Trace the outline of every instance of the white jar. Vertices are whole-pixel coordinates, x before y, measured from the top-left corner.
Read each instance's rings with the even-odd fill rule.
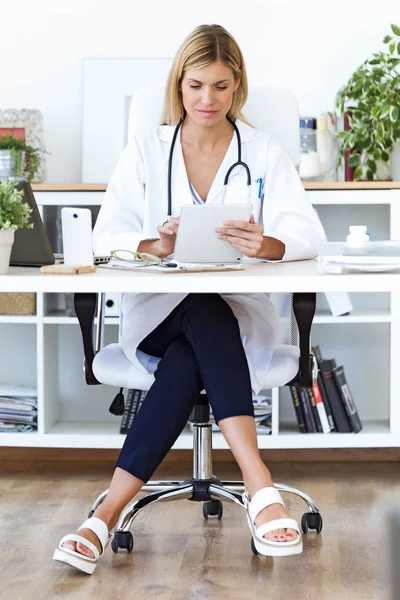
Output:
[[[349,226],[349,233],[346,238],[346,244],[349,246],[358,246],[361,244],[367,243],[370,241],[370,237],[367,232],[367,226],[363,225],[364,226]]]

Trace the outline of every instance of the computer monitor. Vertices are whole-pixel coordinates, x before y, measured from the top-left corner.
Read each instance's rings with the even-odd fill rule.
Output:
[[[14,241],[11,252],[10,265],[15,266],[38,266],[54,264],[55,260],[54,255],[37,206],[32,189],[28,180],[24,178],[12,178],[12,180],[17,182],[17,189],[23,191],[23,200],[31,207],[30,222],[34,225],[32,229],[18,229],[15,233]]]

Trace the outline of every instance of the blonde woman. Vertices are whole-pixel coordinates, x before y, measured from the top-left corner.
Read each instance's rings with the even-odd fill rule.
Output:
[[[248,125],[240,112],[247,98],[247,76],[242,54],[234,38],[220,25],[204,25],[195,29],[183,42],[173,62],[167,82],[161,126],[147,137],[136,136],[125,149],[112,175],[94,231],[94,249],[96,253],[107,253],[116,248],[150,253],[161,258],[173,254],[181,206],[191,202],[199,204],[222,202],[224,176],[227,170],[237,160],[238,128],[242,159],[250,167],[252,215],[249,222],[229,222],[215,233],[251,258],[289,261],[316,257],[321,228],[292,163],[272,137]],[[205,387],[216,420],[241,470],[246,489],[244,499],[250,518],[258,529],[255,541],[259,552],[266,555],[287,555],[302,552],[302,541],[299,526],[289,515],[259,453],[254,418],[252,395],[262,389],[272,353],[277,329],[277,317],[267,294],[139,294],[126,294],[123,301],[124,331],[121,342],[124,353],[136,368],[146,370],[143,357],[154,356],[160,359],[155,375],[155,381],[127,435],[105,499],[91,518],[83,523],[76,534],[64,536],[53,557],[89,573],[93,572],[108,543],[121,512],[147,482],[181,433],[201,390]],[[240,190],[246,189],[246,174],[241,166],[232,172],[229,182],[237,203]],[[166,221],[168,200],[167,189],[168,162],[174,133],[176,137],[172,167],[171,197],[173,217]],[[263,182],[261,195],[257,181],[261,178]]]

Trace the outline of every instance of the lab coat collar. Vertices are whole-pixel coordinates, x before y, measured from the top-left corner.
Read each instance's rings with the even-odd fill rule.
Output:
[[[183,205],[193,203],[180,140],[180,135],[178,134],[174,151],[172,185],[172,216],[179,215]],[[229,166],[236,162],[237,158],[237,141],[235,133],[233,133],[232,139],[219,169],[212,184],[207,197],[207,203],[222,203],[224,191],[224,179]],[[255,130],[242,122],[237,121],[237,125],[241,136],[242,143],[246,143],[255,138]],[[169,125],[159,127],[159,136],[162,141],[171,143],[173,135],[175,130],[175,126]],[[169,155],[169,145],[165,155],[165,185],[167,185],[168,159]],[[235,173],[231,177],[232,181],[239,174]]]
[[[246,124],[238,119],[236,121],[237,128],[238,127],[242,143],[246,143],[254,140],[255,136],[255,129]],[[163,125],[159,127],[159,139],[163,141],[171,143],[176,126],[174,125]]]

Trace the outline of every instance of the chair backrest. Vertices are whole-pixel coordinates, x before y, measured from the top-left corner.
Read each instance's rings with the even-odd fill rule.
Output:
[[[270,134],[274,137],[289,156],[295,166],[300,165],[300,141],[298,101],[292,92],[284,88],[262,88],[249,89],[248,99],[243,109],[243,113],[247,120],[255,127]],[[128,125],[128,139],[131,139],[136,132],[145,135],[150,134],[160,123],[164,94],[164,90],[160,88],[149,89],[144,87],[133,94],[130,106]]]
[[[243,109],[243,113],[247,120],[255,127],[272,135],[286,152],[296,168],[300,163],[299,111],[297,99],[292,92],[284,88],[265,88],[254,88],[249,90],[248,99]],[[160,88],[149,89],[144,87],[134,93],[131,101],[128,124],[128,137],[129,141],[137,133],[148,135],[160,124],[164,95],[164,89]],[[280,324],[277,346],[299,347],[299,333],[296,320],[294,316],[292,302],[293,296],[290,292],[285,294],[271,294],[271,298],[278,316]],[[122,333],[123,321],[121,314],[120,327],[120,336]],[[286,383],[282,381],[282,385]]]

